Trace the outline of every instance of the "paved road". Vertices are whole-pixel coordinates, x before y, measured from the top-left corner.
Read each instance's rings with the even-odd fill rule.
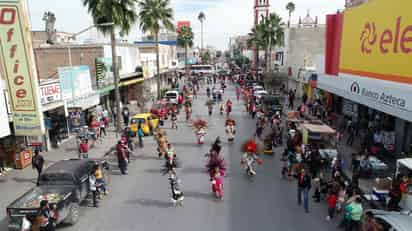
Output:
[[[193,117],[199,116],[210,119],[210,126],[205,145],[199,146],[195,144],[195,137],[192,130],[183,120],[182,114],[178,131],[167,129],[169,139],[174,145],[182,165],[178,173],[183,182],[182,188],[185,194],[184,206],[180,208],[173,208],[170,202],[170,193],[167,177],[160,174],[160,166],[164,163],[156,158],[154,141],[151,137],[145,138],[145,148],[137,150],[127,176],[121,176],[115,169],[111,178],[110,194],[100,203],[100,208],[84,207],[82,211],[82,217],[78,224],[72,227],[59,227],[65,231],[102,231],[117,230],[122,231],[143,230],[147,231],[170,230],[224,231],[231,230],[235,231],[298,230],[318,231],[325,230],[336,230],[336,224],[326,221],[326,203],[316,204],[311,203],[311,211],[308,215],[296,204],[296,183],[280,179],[280,164],[279,157],[264,156],[265,163],[257,169],[258,174],[252,181],[247,177],[239,166],[240,160],[240,147],[246,138],[252,135],[255,128],[255,123],[245,113],[240,103],[234,103],[233,116],[238,123],[237,129],[238,133],[234,144],[224,144],[223,149],[228,166],[228,176],[224,179],[225,197],[223,201],[216,201],[210,192],[210,184],[204,167],[205,163],[204,153],[209,149],[209,145],[218,135],[224,137],[224,118],[215,111],[212,117],[207,117],[207,109],[204,104],[205,98],[204,94],[195,101]],[[230,86],[224,97],[230,97],[235,102],[234,88]],[[171,125],[166,122],[166,128]]]

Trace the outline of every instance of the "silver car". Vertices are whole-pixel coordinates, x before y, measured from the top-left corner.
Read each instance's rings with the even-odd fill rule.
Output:
[[[366,210],[372,212],[377,222],[382,225],[384,231],[411,231],[412,229],[412,218],[411,213],[392,212],[381,210]]]

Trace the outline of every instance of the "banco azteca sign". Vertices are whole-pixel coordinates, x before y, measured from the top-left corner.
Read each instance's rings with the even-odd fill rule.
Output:
[[[368,98],[368,100],[371,100],[376,102],[382,104],[392,107],[399,108],[405,108],[406,106],[406,99],[405,99],[401,97],[394,96],[393,94],[386,92],[383,90],[380,91],[378,90],[365,87],[361,87],[358,82],[354,81],[351,85],[350,87],[350,91],[352,94],[356,94],[360,96]]]

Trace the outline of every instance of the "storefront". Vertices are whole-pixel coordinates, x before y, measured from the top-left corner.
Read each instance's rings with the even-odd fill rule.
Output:
[[[58,80],[53,80],[51,81],[44,81],[40,83],[40,91],[42,107],[46,130],[46,133],[43,140],[44,150],[49,150],[52,148],[58,148],[61,143],[69,137],[69,134],[67,120],[67,109],[65,104],[61,97],[60,84]]]
[[[326,20],[327,28],[326,33],[325,74],[319,74],[318,87],[343,98],[342,103],[342,113],[359,123],[362,128],[372,129],[374,134],[387,150],[394,150],[390,153],[409,152],[412,134],[412,73],[410,56],[411,51],[411,28],[412,22],[409,10],[412,6],[412,2],[407,0],[397,0],[396,4],[383,0],[375,0],[334,15],[328,15]],[[372,39],[374,35],[378,39]]]

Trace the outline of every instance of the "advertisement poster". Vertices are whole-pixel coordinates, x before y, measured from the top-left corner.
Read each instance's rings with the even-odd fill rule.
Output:
[[[11,110],[13,114],[13,122],[16,136],[38,136],[44,134],[44,125],[41,111],[40,110],[40,98],[38,92],[38,83],[37,74],[34,64],[34,57],[31,42],[31,35],[29,29],[28,18],[24,11],[23,1],[13,0],[4,1],[0,0],[0,46],[2,74],[6,81],[10,100]]]
[[[9,120],[6,103],[5,94],[3,94],[5,86],[4,85],[3,81],[0,79],[0,121],[7,121]],[[4,137],[10,135],[10,130],[9,123],[3,122],[1,123],[0,124],[0,137]]]
[[[62,67],[58,68],[58,72],[60,81],[60,88],[63,100],[72,100],[92,92],[91,76],[90,75],[89,67],[85,65],[80,66],[66,67]]]
[[[114,84],[114,78],[112,64],[112,58],[102,58],[100,57],[95,59],[96,69],[96,79],[98,88],[101,88]]]

